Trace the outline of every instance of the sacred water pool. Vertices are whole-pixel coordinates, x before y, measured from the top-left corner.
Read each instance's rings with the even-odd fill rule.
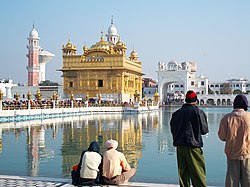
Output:
[[[168,109],[162,108],[161,110],[148,113],[128,115],[116,114],[91,115],[78,117],[63,118],[0,124],[0,136],[1,140],[0,153],[0,174],[5,175],[35,176],[56,177],[63,177],[70,178],[70,174],[71,166],[78,162],[82,150],[87,148],[89,143],[94,140],[99,141],[102,152],[105,150],[105,141],[109,138],[117,139],[119,143],[118,149],[124,153],[129,163],[133,166],[137,168],[137,174],[133,180],[137,181],[163,183],[178,183],[176,157],[175,149],[172,144],[172,137],[170,132],[169,123],[172,112],[178,108],[172,108]],[[225,113],[229,112],[233,109],[227,108],[203,108],[208,117],[210,133],[204,137],[204,149],[207,171],[207,181],[209,185],[223,186],[224,182],[226,167],[226,158],[224,154],[224,143],[219,140],[217,134],[219,121]]]

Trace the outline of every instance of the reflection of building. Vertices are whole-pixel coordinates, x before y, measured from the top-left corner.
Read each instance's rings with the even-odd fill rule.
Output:
[[[117,102],[132,101],[134,100],[134,94],[137,89],[141,95],[142,85],[142,63],[138,61],[138,56],[134,49],[128,59],[126,56],[127,46],[119,38],[117,31],[112,21],[107,33],[107,41],[105,41],[102,33],[101,39],[89,48],[85,45],[83,48],[83,55],[76,55],[76,47],[69,41],[63,48],[63,66],[61,71],[63,72],[64,92],[68,95],[72,92],[77,97],[85,98],[87,96],[97,99],[100,95],[103,100],[112,100]]]
[[[30,121],[15,122],[2,124],[3,133],[12,132],[20,142],[26,142],[26,149],[20,153],[19,157],[21,158],[25,157],[25,165],[24,172],[29,176],[38,176],[49,175],[52,171],[47,171],[48,168],[58,168],[54,170],[54,176],[70,177],[70,173],[71,167],[79,161],[82,150],[86,150],[91,141],[95,140],[99,142],[102,154],[106,150],[105,143],[109,138],[116,139],[119,143],[118,150],[122,151],[132,167],[137,167],[140,158],[141,160],[143,148],[142,136],[143,131],[147,131],[144,133],[152,133],[156,134],[160,126],[158,111],[150,113],[146,113],[135,115],[125,115],[120,113],[100,115],[87,115],[63,118],[45,119]],[[23,147],[19,149],[23,150]]]
[[[2,151],[2,127],[0,125],[0,154]]]
[[[29,176],[39,176],[39,166],[43,160],[44,159],[48,159],[54,156],[54,151],[47,150],[46,147],[45,142],[46,144],[45,135],[45,126],[42,124],[43,125],[31,127],[30,124],[27,129],[27,148],[28,162],[27,166],[28,168],[27,170],[29,174]]]
[[[39,153],[38,144],[38,127],[29,129],[31,131],[27,131],[31,134],[27,135],[29,136],[29,144],[27,144],[28,161],[28,165],[27,165],[29,169],[28,169],[30,173],[29,175],[32,176],[38,176],[39,162],[39,156],[38,151]]]
[[[138,161],[142,155],[142,132],[141,123],[136,116],[124,116],[121,114],[113,115],[115,114],[109,115],[87,116],[83,119],[70,122],[67,122],[64,127],[63,141],[62,152],[62,169],[64,174],[67,175],[70,173],[70,169],[69,164],[71,166],[78,162],[79,162],[79,158],[83,149],[87,149],[91,141],[97,141],[102,137],[99,143],[102,152],[106,150],[105,145],[106,140],[110,138],[117,140],[119,144],[117,149],[124,153],[127,160],[132,167],[137,167]]]
[[[158,141],[158,149],[159,153],[163,153],[164,151],[168,150],[168,152],[175,152],[175,147],[173,145],[172,136],[170,128],[170,122],[171,116],[173,111],[171,110],[174,110],[170,108],[169,111],[172,111],[165,114],[163,114],[164,110],[159,111],[159,124]]]

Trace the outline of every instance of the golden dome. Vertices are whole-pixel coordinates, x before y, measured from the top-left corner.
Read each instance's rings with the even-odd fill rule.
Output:
[[[156,91],[154,95],[154,97],[159,97],[159,93]]]
[[[70,39],[68,39],[68,43],[64,46],[63,45],[63,49],[71,49],[76,50],[76,46],[74,45],[73,47],[73,45],[70,41]]]
[[[133,50],[130,54],[130,58],[138,58],[138,56],[137,52],[133,49]]]
[[[83,51],[86,52],[88,51],[88,48],[85,44],[83,47]]]
[[[104,37],[102,36],[100,41],[98,42],[97,42],[90,47],[90,50],[95,51],[109,51],[110,47],[110,46],[109,42],[104,41]]]
[[[126,47],[125,43],[121,42],[120,38],[116,44],[115,43],[115,48],[121,48],[126,49]]]

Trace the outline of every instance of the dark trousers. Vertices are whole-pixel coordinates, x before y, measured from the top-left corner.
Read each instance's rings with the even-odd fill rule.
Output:
[[[180,186],[181,187],[190,187],[190,179],[191,179],[193,187],[206,187],[206,178],[205,163],[204,156],[203,152],[201,148],[195,148],[187,146],[177,146],[177,153],[178,171]]]

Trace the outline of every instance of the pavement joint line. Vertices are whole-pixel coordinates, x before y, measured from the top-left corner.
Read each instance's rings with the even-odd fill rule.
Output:
[[[0,175],[0,186],[4,186],[8,187],[15,186],[21,186],[40,187],[46,187],[50,186],[53,187],[73,187],[75,186],[71,184],[71,179],[59,178],[38,177],[22,176],[1,175]],[[105,187],[118,186],[137,187],[176,187],[179,185],[173,184],[163,184],[153,183],[133,182],[129,182],[128,184],[118,185],[96,185],[96,187],[99,186]]]

